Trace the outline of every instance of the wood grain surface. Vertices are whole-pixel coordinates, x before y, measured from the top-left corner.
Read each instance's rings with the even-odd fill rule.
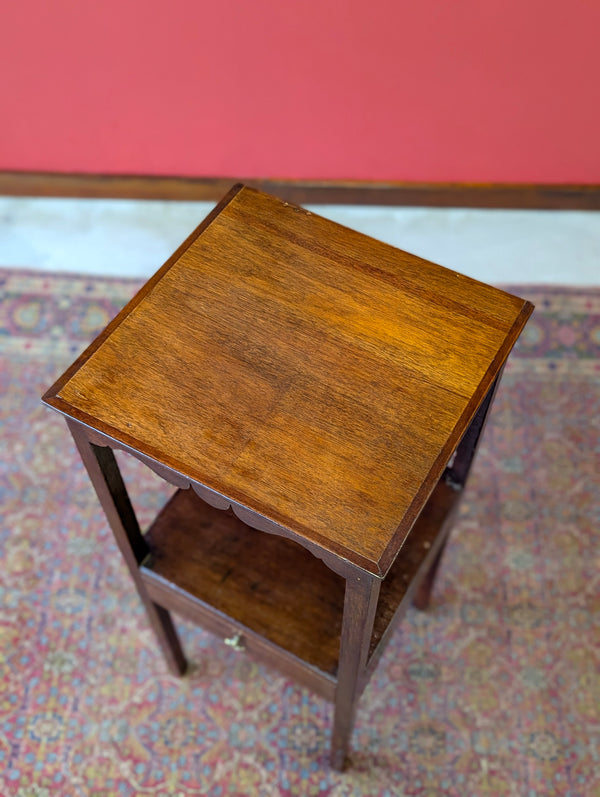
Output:
[[[488,388],[500,369],[532,309],[529,303],[342,227],[305,210],[248,188],[237,187],[102,336],[45,396],[47,403],[378,576],[386,573]]]

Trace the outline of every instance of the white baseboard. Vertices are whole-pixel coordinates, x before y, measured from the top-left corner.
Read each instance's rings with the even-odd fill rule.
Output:
[[[310,208],[316,213],[483,281],[498,284],[506,283],[600,285],[600,213],[592,211],[498,210],[319,205]],[[25,267],[43,270],[144,278],[152,274],[211,209],[212,203],[170,201],[0,197],[0,265]]]

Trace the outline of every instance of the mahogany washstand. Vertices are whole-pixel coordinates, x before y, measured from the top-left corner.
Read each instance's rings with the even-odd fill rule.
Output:
[[[65,417],[172,672],[182,674],[187,664],[169,611],[196,621],[234,647],[257,655],[335,703],[331,748],[332,766],[344,767],[358,700],[397,621],[411,600],[421,609],[427,607],[434,577],[504,362],[533,309],[530,303],[372,239],[253,189],[237,185],[42,398]],[[125,449],[179,489],[144,534],[138,524],[112,450]]]

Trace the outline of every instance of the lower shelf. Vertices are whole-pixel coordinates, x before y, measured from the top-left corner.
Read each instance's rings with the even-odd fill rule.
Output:
[[[153,599],[168,609],[178,612],[218,633],[250,632],[252,639],[265,643],[297,662],[291,668],[297,670],[306,664],[334,686],[338,662],[345,580],[295,542],[251,529],[229,511],[217,510],[206,504],[191,490],[179,490],[165,506],[145,535],[151,554],[139,569]],[[373,653],[430,553],[436,538],[458,495],[444,483],[440,483],[413,528],[403,548],[382,585],[371,648]]]
[[[175,585],[196,600],[265,638],[325,673],[335,674],[337,664],[345,581],[295,542],[251,529],[229,511],[215,509],[205,503],[191,490],[179,490],[164,508],[146,535],[152,558],[141,569],[145,580],[160,580]]]

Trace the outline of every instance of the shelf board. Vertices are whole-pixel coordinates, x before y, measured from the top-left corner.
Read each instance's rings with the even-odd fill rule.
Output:
[[[191,490],[179,490],[157,518],[145,536],[152,556],[142,569],[144,580],[160,579],[171,583],[205,605],[209,606],[325,673],[333,675],[337,668],[344,590],[344,579],[331,571],[308,551],[292,541],[257,531],[248,527],[229,510],[217,510],[205,503]]]
[[[165,506],[145,535],[151,554],[140,569],[142,577],[149,587],[159,591],[163,606],[165,595],[172,594],[169,608],[193,618],[196,609],[201,623],[211,613],[227,619],[285,651],[331,679],[336,679],[344,596],[344,579],[295,542],[251,529],[231,512],[214,509],[203,501],[191,490],[179,490]],[[382,585],[371,645],[371,655],[375,652],[398,611],[431,555],[436,539],[450,514],[458,494],[441,481],[435,489]]]

